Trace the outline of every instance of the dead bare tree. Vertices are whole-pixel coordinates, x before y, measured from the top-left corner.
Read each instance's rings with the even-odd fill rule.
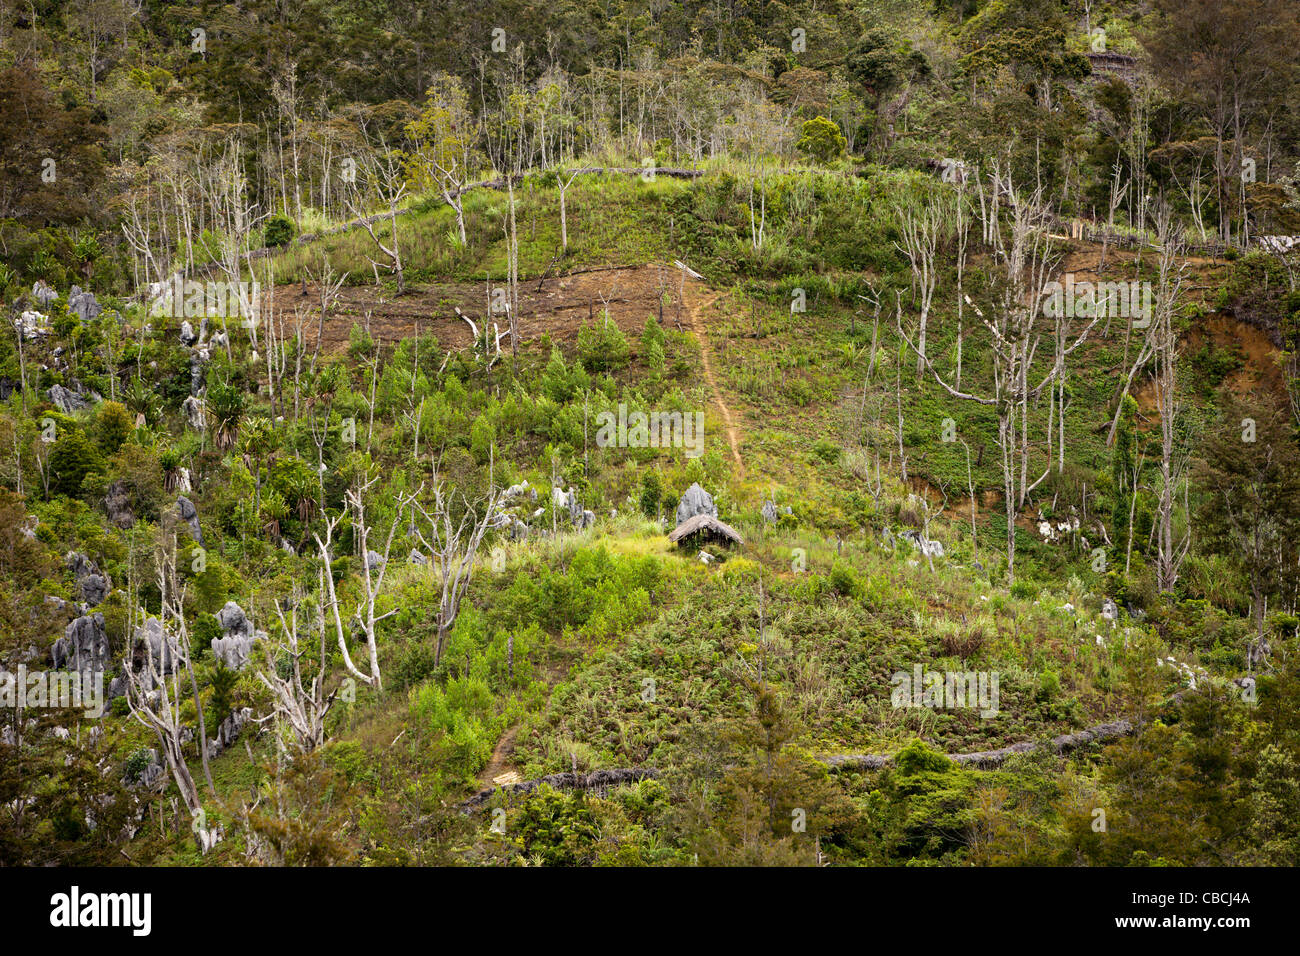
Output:
[[[968,489],[970,504],[970,516],[972,539],[972,547],[973,561],[978,562],[978,537],[976,519],[976,502],[969,444],[963,439],[958,438],[964,449],[968,478]]]
[[[1181,244],[1175,239],[1171,211],[1163,202],[1156,210],[1156,224],[1160,248],[1155,306],[1151,336],[1156,366],[1155,377],[1161,429],[1160,485],[1156,512],[1157,536],[1157,582],[1161,591],[1171,592],[1177,582],[1182,564],[1190,546],[1190,527],[1175,541],[1174,512],[1179,486],[1185,482],[1190,459],[1186,447],[1177,447],[1176,416],[1179,409],[1176,395],[1177,379],[1177,333],[1173,326],[1173,318],[1184,277],[1185,263],[1179,263]]]
[[[154,733],[167,766],[192,819],[192,828],[199,851],[205,854],[221,839],[220,829],[209,827],[197,786],[186,762],[183,748],[190,730],[182,722],[181,711],[183,696],[180,677],[187,672],[199,720],[199,748],[209,788],[215,798],[216,794],[208,765],[203,711],[199,703],[183,609],[183,592],[177,585],[175,539],[173,534],[169,557],[167,548],[159,548],[157,576],[162,596],[162,625],[156,649],[146,638],[143,649],[144,666],[138,670],[129,659],[124,670],[127,681],[127,703],[132,718]],[[166,628],[168,620],[175,626],[175,634],[169,634]]]
[[[389,232],[387,245],[377,234],[373,218],[366,215],[359,191],[355,186],[345,200],[350,213],[366,231],[374,243],[389,260],[391,270],[396,277],[398,295],[405,291],[403,265],[397,227],[397,207],[407,190],[407,181],[402,162],[397,152],[381,142],[378,148],[372,150],[364,157],[362,165],[371,189],[382,205],[386,207]]]
[[[765,230],[765,212],[766,184],[764,180],[760,184],[760,199],[758,215],[755,214],[754,189],[751,181],[748,200],[751,224],[751,244],[755,252],[761,252],[763,247]]]
[[[933,575],[934,571],[933,558],[933,550],[930,539],[929,532],[930,523],[935,519],[941,516],[948,506],[948,497],[946,487],[941,487],[944,501],[937,510],[932,511],[928,496],[924,493],[918,496],[922,506],[922,537],[921,546],[926,558],[929,570]]]
[[[1128,339],[1135,324],[1130,320],[1126,328],[1125,357],[1123,367],[1127,368],[1118,393],[1115,411],[1107,435],[1107,447],[1113,445],[1124,405],[1124,401],[1131,390],[1133,382],[1139,372],[1151,358],[1154,352],[1153,326],[1149,323],[1136,356],[1131,364],[1128,363]]]
[[[267,666],[256,673],[257,678],[272,694],[275,717],[290,727],[299,753],[309,753],[325,743],[325,720],[335,701],[340,688],[326,692],[328,658],[324,612],[318,603],[315,607],[316,620],[313,629],[320,633],[319,657],[308,684],[304,684],[304,660],[307,650],[301,637],[298,618],[299,594],[289,600],[290,612],[287,620],[281,602],[276,602],[275,609],[281,628],[282,639],[273,649],[269,640],[263,642]],[[275,659],[283,654],[290,663],[288,676],[282,676]],[[326,569],[321,566],[319,594],[324,594]]]
[[[966,193],[967,177],[963,175],[957,178],[954,208],[954,221],[956,240],[955,260],[956,266],[957,327],[954,387],[961,389],[962,355],[964,331],[964,306],[966,298],[963,285],[966,266],[970,226],[969,219],[968,201]]]
[[[566,178],[564,170],[556,169],[556,177],[559,195],[562,248],[562,253],[567,253],[568,244],[567,223],[567,212],[566,197],[568,189],[579,174],[580,170],[576,170]]]
[[[316,282],[319,299],[319,311],[317,335],[314,349],[308,370],[314,371],[316,362],[319,356],[324,323],[327,319],[331,309],[338,299],[342,288],[350,273],[336,274],[327,258],[323,255],[320,270],[314,276],[308,268],[304,268],[303,292],[306,296],[306,282],[309,277]]]
[[[349,619],[359,627],[367,649],[367,671],[363,672],[354,662],[348,648],[342,613],[332,573],[327,570],[323,578],[340,650],[347,673],[377,690],[383,690],[377,647],[377,624],[395,612],[396,608],[382,614],[376,614],[376,605],[385,581],[392,544],[403,513],[415,496],[402,496],[398,499],[385,541],[384,550],[372,567],[369,542],[373,529],[366,517],[366,493],[379,479],[375,476],[345,492],[347,510],[351,511],[352,523],[362,557],[362,597],[355,605]],[[317,533],[312,533],[325,569],[331,569],[333,562],[333,534],[343,515],[326,517],[324,539]]]
[[[936,258],[940,239],[946,228],[951,211],[943,194],[923,196],[898,203],[895,208],[902,240],[897,246],[904,253],[911,267],[914,288],[918,297],[920,314],[918,330],[916,376],[918,380],[924,376],[926,357],[926,343],[929,313],[938,277]]]
[[[224,141],[220,154],[210,164],[200,164],[197,175],[200,190],[217,225],[216,231],[201,233],[200,242],[238,294],[237,308],[253,349],[258,347],[257,333],[261,309],[255,276],[250,266],[249,275],[255,281],[244,283],[244,268],[252,234],[268,213],[251,197],[239,139],[232,135]],[[222,308],[221,313],[223,328],[228,333],[226,309]],[[229,358],[229,337],[227,333],[227,349]]]
[[[1046,226],[1050,213],[1042,199],[1042,186],[1025,196],[996,165],[991,175],[994,197],[1005,195],[1009,212],[1009,242],[1003,242],[1001,221],[986,222],[1003,267],[1000,298],[991,318],[980,316],[990,334],[993,379],[987,395],[959,390],[943,379],[928,356],[924,361],[938,384],[952,397],[992,407],[996,412],[1007,531],[1006,553],[1009,579],[1014,581],[1016,522],[1030,493],[1051,473],[1050,443],[1048,461],[1042,474],[1032,480],[1029,473],[1029,407],[1060,378],[1070,355],[1081,346],[1096,323],[1095,315],[1072,342],[1059,348],[1050,366],[1036,385],[1030,382],[1039,337],[1040,297],[1056,261]],[[907,337],[898,321],[899,334],[919,356],[919,347]]]
[[[519,247],[517,229],[513,177],[507,176],[509,200],[508,225],[508,320],[512,357],[517,361],[519,341],[518,312],[518,263]]]
[[[471,581],[478,550],[495,517],[499,494],[489,481],[489,491],[485,502],[473,503],[464,495],[460,496],[462,508],[456,514],[455,492],[446,488],[436,469],[433,479],[433,500],[431,508],[412,496],[410,503],[416,515],[415,534],[432,558],[433,566],[439,576],[440,596],[436,619],[435,665],[440,662],[448,635],[458,616],[461,604]]]

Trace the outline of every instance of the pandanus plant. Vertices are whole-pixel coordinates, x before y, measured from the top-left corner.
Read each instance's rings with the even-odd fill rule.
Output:
[[[227,451],[235,445],[246,404],[246,397],[240,390],[227,384],[216,383],[211,386],[205,399],[210,418],[214,442],[219,451]]]
[[[163,472],[165,490],[170,494],[176,491],[180,478],[181,454],[174,448],[168,448],[159,455],[159,462]]]

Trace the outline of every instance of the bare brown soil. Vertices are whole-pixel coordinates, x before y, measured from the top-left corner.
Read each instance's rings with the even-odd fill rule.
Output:
[[[399,297],[371,285],[343,287],[324,324],[320,323],[319,287],[309,282],[304,296],[301,283],[276,286],[273,315],[288,333],[301,321],[305,340],[313,345],[319,328],[322,352],[336,352],[346,346],[352,325],[359,324],[378,341],[389,345],[416,334],[432,333],[445,348],[466,348],[473,342],[469,325],[454,312],[457,307],[482,330],[484,316],[489,314],[490,290],[483,284],[456,282],[413,284]],[[681,273],[672,267],[641,266],[590,269],[539,281],[535,279],[520,282],[519,322],[521,339],[526,342],[548,332],[557,341],[573,341],[583,324],[598,321],[608,307],[609,318],[625,331],[639,333],[649,315],[660,316],[660,300],[666,295],[668,303],[662,306],[663,323],[673,325]],[[687,277],[686,290],[688,302],[701,283]],[[507,322],[505,315],[489,315],[504,333]]]

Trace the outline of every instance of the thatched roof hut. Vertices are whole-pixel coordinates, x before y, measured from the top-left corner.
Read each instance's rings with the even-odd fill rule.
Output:
[[[671,543],[678,544],[697,535],[710,539],[715,539],[726,543],[743,544],[743,539],[733,528],[711,515],[702,513],[685,520],[674,529],[667,537]]]

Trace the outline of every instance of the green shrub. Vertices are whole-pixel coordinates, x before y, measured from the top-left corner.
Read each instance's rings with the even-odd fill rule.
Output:
[[[614,322],[605,319],[592,326],[584,326],[580,329],[578,337],[578,349],[582,365],[590,372],[608,372],[626,367],[630,360],[630,347],[626,336]]]
[[[50,486],[53,493],[70,497],[79,495],[84,479],[92,472],[103,470],[103,462],[95,446],[88,441],[80,429],[64,429],[51,449],[49,461]]]
[[[590,863],[599,837],[599,829],[583,794],[564,794],[544,785],[520,807],[514,827],[525,852],[540,859],[544,866],[575,866]]]
[[[211,614],[203,613],[198,616],[191,627],[191,637],[193,650],[196,656],[203,654],[211,645],[213,640],[222,636],[222,628],[216,617]]]
[[[847,140],[835,122],[825,117],[819,116],[805,122],[802,127],[802,134],[795,147],[820,164],[826,165],[844,156],[847,146]]]
[[[113,455],[128,438],[134,429],[134,424],[124,405],[114,401],[105,401],[99,408],[95,423],[96,439],[100,449],[107,455]]]
[[[836,560],[828,576],[828,583],[832,590],[843,597],[855,597],[860,591],[860,582],[850,567]]]
[[[295,237],[296,227],[293,220],[283,215],[276,214],[269,217],[264,227],[264,246],[273,248],[286,246]]]
[[[831,463],[837,461],[840,455],[841,449],[837,443],[826,438],[819,438],[814,442],[813,449],[814,454],[824,462]]]

